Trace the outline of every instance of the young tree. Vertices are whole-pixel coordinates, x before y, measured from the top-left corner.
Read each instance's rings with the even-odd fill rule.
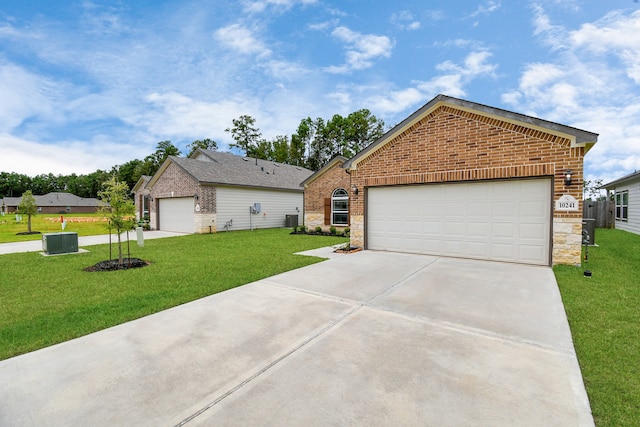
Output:
[[[27,191],[23,193],[21,201],[18,206],[18,212],[23,215],[27,215],[28,221],[28,233],[32,233],[31,224],[31,217],[36,215],[38,208],[34,197],[31,190],[27,190]]]
[[[128,197],[129,189],[126,183],[117,181],[115,176],[103,184],[104,191],[99,192],[99,197],[103,204],[99,210],[107,219],[109,231],[115,230],[117,235],[118,249],[118,260],[119,264],[123,263],[121,234],[125,231],[132,229],[135,221],[135,205]]]

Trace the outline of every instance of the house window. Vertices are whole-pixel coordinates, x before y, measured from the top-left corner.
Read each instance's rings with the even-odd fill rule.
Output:
[[[332,195],[331,202],[331,221],[332,225],[348,225],[349,216],[348,207],[349,203],[347,190],[340,188],[334,191]]]
[[[628,191],[624,191],[615,193],[616,211],[616,220],[627,221],[628,219]]]

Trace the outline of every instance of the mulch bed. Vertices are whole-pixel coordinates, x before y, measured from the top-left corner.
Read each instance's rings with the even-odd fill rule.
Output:
[[[85,268],[84,271],[92,272],[103,271],[109,271],[124,270],[132,268],[138,268],[150,265],[150,263],[141,259],[137,258],[123,258],[123,262],[121,263],[117,260],[107,260],[99,262],[92,266]]]
[[[352,246],[349,247],[345,248],[344,247],[336,249],[334,252],[337,253],[343,253],[348,254],[361,251],[364,249],[362,247]]]
[[[29,232],[19,232],[15,234],[17,235],[28,235],[39,234],[43,234],[39,231],[33,231]]]

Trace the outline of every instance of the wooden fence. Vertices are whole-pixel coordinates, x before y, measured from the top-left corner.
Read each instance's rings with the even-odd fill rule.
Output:
[[[615,224],[614,212],[615,206],[612,200],[593,201],[585,200],[583,203],[583,218],[588,219],[596,219],[596,228],[613,228]]]

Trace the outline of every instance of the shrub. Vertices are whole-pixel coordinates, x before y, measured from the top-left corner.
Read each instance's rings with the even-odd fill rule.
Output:
[[[349,236],[350,232],[350,228],[348,227],[347,226],[344,230],[344,234],[345,236]]]
[[[320,233],[322,230],[323,229],[319,226],[316,226],[315,229],[316,232]]]
[[[330,232],[332,235],[336,235],[337,231],[336,227],[332,226],[331,226],[329,230],[330,230]]]

